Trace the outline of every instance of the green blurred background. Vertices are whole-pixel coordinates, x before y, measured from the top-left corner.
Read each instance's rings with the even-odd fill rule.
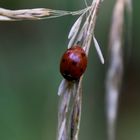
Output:
[[[57,111],[59,98],[57,95],[57,90],[62,78],[59,72],[59,64],[60,58],[67,46],[68,41],[67,36],[70,28],[77,17],[68,16],[59,18],[39,21],[2,22],[0,22],[0,140],[56,140],[57,122]],[[140,85],[139,87],[140,79],[140,63],[139,59],[140,47],[139,48],[140,41],[139,36],[140,32],[139,27],[140,23],[139,16],[139,7],[140,1],[136,0],[133,3],[133,19],[132,38],[131,55],[128,57],[128,50],[127,46],[124,46],[125,65],[122,90],[119,102],[119,108],[117,124],[117,140],[140,140]],[[92,44],[89,56],[89,62],[87,70],[85,74],[83,86],[83,94],[82,115],[80,135],[80,140],[107,140],[106,133],[105,105],[104,101],[105,93],[105,77],[107,65],[101,65],[93,44]],[[27,0],[0,0],[0,7],[12,9],[34,8],[45,7],[54,9],[75,10],[81,9],[85,7],[83,0]],[[101,6],[99,16],[97,22],[95,34],[102,48],[105,58],[107,58],[108,36],[114,0],[104,0],[104,2]]]

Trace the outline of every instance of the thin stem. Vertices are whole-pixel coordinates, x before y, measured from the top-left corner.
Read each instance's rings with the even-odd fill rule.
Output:
[[[123,71],[123,57],[122,55],[123,51],[122,47],[123,37],[124,16],[124,12],[126,4],[125,1],[127,0],[116,0],[116,2],[113,13],[111,30],[110,34],[109,47],[109,64],[107,73],[106,86],[106,105],[107,103],[106,110],[107,114],[108,132],[108,140],[115,140],[116,138],[116,122],[117,118],[118,102],[121,86]]]

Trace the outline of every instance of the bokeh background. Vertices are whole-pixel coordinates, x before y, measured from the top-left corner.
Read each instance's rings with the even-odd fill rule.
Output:
[[[68,41],[67,36],[70,28],[76,19],[77,17],[68,16],[59,18],[39,21],[2,22],[0,22],[0,140],[56,140],[57,122],[57,113],[59,97],[57,95],[57,90],[62,78],[59,72],[59,64],[60,58],[67,46]],[[123,82],[119,103],[119,107],[117,125],[117,140],[140,140],[140,134],[140,72],[140,46],[139,48],[140,41],[139,36],[140,32],[139,27],[140,23],[139,16],[139,7],[140,1],[136,0],[133,3],[133,25],[131,37],[132,37],[132,44],[131,49],[124,45],[124,64],[125,62]],[[90,50],[88,67],[85,74],[83,86],[83,94],[82,115],[80,135],[80,140],[107,140],[106,130],[105,103],[104,101],[105,91],[105,81],[107,65],[101,65],[93,44],[92,45]],[[46,7],[54,9],[73,10],[81,9],[85,7],[83,0],[27,0],[0,0],[0,7],[12,9],[35,8],[42,7]],[[114,0],[104,0],[104,2],[101,6],[96,26],[95,34],[102,48],[105,58],[107,58],[108,44],[108,38],[111,18]],[[127,36],[127,31],[125,31],[125,35]]]

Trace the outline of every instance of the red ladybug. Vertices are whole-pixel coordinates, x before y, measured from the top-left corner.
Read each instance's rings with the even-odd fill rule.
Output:
[[[78,45],[76,45],[72,47],[66,51],[63,55],[61,59],[60,66],[60,71],[63,77],[69,81],[71,81],[78,80],[85,71],[87,66],[87,57],[85,51]]]

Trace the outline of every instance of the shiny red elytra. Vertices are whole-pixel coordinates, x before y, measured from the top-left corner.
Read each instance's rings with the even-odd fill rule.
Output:
[[[60,66],[60,71],[63,77],[69,81],[73,81],[78,80],[85,71],[87,66],[87,57],[85,51],[78,45],[76,45],[72,47],[67,50],[63,55],[61,59]]]

